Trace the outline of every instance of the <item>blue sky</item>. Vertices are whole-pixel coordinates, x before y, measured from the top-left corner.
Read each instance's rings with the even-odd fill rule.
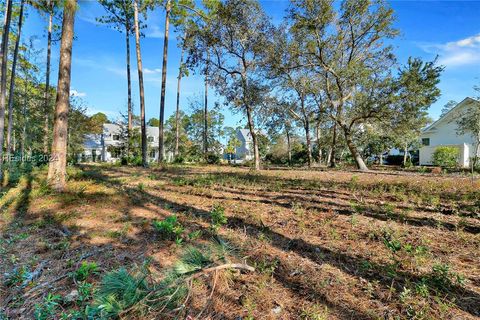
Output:
[[[450,100],[461,101],[464,97],[473,95],[473,84],[480,84],[480,1],[390,1],[396,16],[396,26],[402,34],[393,43],[400,63],[405,63],[409,56],[420,57],[431,61],[438,54],[440,64],[445,66],[440,85],[442,96],[430,109],[430,116],[437,118],[443,105]],[[94,1],[79,1],[75,30],[76,38],[73,50],[72,81],[72,92],[84,100],[90,113],[103,112],[113,119],[119,118],[120,112],[126,113],[126,102],[125,39],[123,35],[106,26],[97,24],[94,18],[103,14],[103,9]],[[143,64],[144,68],[147,118],[158,117],[159,105],[164,22],[164,12],[159,9],[150,13],[147,22],[146,37],[141,40]],[[174,113],[176,97],[176,79],[178,72],[180,51],[177,45],[175,33],[171,33],[170,37],[166,95],[166,118]],[[203,78],[198,75],[192,74],[182,80],[181,108],[188,109],[189,101],[203,97]],[[46,48],[46,19],[38,15],[33,9],[29,8],[29,15],[25,25],[25,38],[37,34],[36,47]],[[261,1],[263,7],[274,23],[281,22],[289,1]],[[133,99],[137,115],[139,102],[134,42],[132,37],[131,50]],[[235,126],[244,124],[242,116],[225,110],[226,125]],[[58,68],[58,44],[52,50],[52,83],[56,84]],[[212,103],[218,99],[211,88],[209,98]]]

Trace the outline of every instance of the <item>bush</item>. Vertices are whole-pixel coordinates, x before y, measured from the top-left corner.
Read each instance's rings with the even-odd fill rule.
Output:
[[[178,221],[177,216],[173,215],[168,217],[162,221],[154,221],[153,226],[161,235],[164,239],[173,240],[178,241],[176,242],[181,242],[181,236],[184,230],[182,226]]]
[[[211,220],[210,227],[212,231],[217,232],[219,228],[227,223],[227,218],[225,215],[225,209],[220,205],[214,205],[211,211],[210,212],[210,218]]]
[[[98,269],[97,263],[93,262],[87,262],[83,261],[79,268],[74,272],[73,277],[78,281],[84,281],[92,274],[96,274]]]
[[[441,146],[436,148],[433,154],[433,161],[434,165],[448,168],[455,167],[458,165],[459,152],[458,148],[449,146]]]
[[[206,162],[209,164],[219,164],[220,162],[220,158],[217,154],[213,153],[208,153],[206,156]]]
[[[181,164],[185,162],[185,158],[183,156],[179,155],[178,155],[174,158],[173,163],[177,164]]]

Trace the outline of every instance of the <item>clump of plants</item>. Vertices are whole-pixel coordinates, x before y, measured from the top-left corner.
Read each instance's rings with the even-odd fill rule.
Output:
[[[215,204],[209,214],[210,216],[210,228],[213,232],[217,233],[219,228],[227,223],[227,218],[225,215],[225,211],[224,207],[218,204]]]
[[[154,221],[153,224],[154,229],[159,232],[159,233],[163,239],[176,241],[178,243],[182,243],[182,235],[184,231],[183,227],[179,221],[176,215],[171,215],[166,218],[162,221]]]
[[[457,166],[458,164],[459,152],[458,148],[451,146],[440,146],[435,149],[435,150],[433,154],[433,161],[434,165],[448,168],[452,168]]]
[[[77,281],[85,281],[90,275],[97,274],[98,272],[98,265],[94,262],[89,262],[83,261],[79,267],[73,274],[73,278]]]
[[[199,276],[226,269],[237,269],[253,271],[253,267],[243,264],[228,263],[228,259],[224,254],[229,248],[217,248],[226,244],[222,242],[215,242],[203,247],[187,247],[175,265],[164,273],[161,281],[157,282],[151,280],[147,264],[132,271],[123,268],[109,272],[103,277],[99,288],[95,295],[93,305],[98,311],[99,317],[108,319],[138,315],[144,315],[150,312],[156,312],[164,315],[168,312],[176,313],[180,306],[187,304],[190,297],[189,292],[191,282],[195,279],[199,279]]]

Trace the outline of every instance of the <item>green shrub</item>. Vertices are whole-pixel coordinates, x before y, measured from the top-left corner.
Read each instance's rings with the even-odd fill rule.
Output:
[[[433,154],[433,161],[434,165],[448,168],[455,167],[458,165],[459,152],[458,148],[450,146],[440,146],[435,149],[435,150]]]
[[[55,295],[51,293],[48,293],[48,294],[45,298],[42,304],[36,304],[35,309],[34,316],[36,320],[44,320],[55,319],[55,316],[59,309],[62,299],[60,295]]]
[[[93,262],[86,262],[84,261],[77,270],[73,273],[74,278],[78,281],[84,281],[92,274],[96,274],[98,269],[97,263]]]
[[[154,221],[153,226],[161,235],[165,239],[172,240],[180,242],[182,233],[184,232],[183,226],[179,223],[176,214],[168,217],[162,221]]]
[[[178,155],[174,158],[173,163],[177,164],[181,164],[185,162],[185,158],[181,155]]]
[[[227,223],[227,218],[225,215],[225,209],[220,205],[217,204],[213,206],[213,207],[209,214],[210,214],[210,221],[211,219],[210,227],[212,231],[217,232],[219,228]]]
[[[432,272],[430,275],[429,279],[432,286],[437,288],[441,290],[447,291],[455,285],[459,285],[460,286],[464,285],[465,279],[463,276],[451,270],[449,264],[435,264],[432,268]]]
[[[220,158],[217,154],[209,152],[206,156],[206,162],[209,164],[219,164],[220,162]]]

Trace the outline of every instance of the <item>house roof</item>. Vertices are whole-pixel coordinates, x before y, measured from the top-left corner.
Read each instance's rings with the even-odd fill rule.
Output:
[[[105,123],[103,126],[103,133],[106,134],[120,134],[121,132],[121,127],[119,124],[109,123]],[[150,126],[146,126],[147,132],[147,136],[149,136],[158,137],[159,133],[159,128],[157,127]],[[140,126],[134,126],[134,128],[140,128]]]
[[[250,130],[248,129],[237,129],[237,136],[239,132],[240,134],[245,140],[245,141],[249,142],[253,139],[252,138],[250,134]],[[267,133],[263,130],[255,130],[257,134],[261,134],[262,135],[267,136]]]
[[[252,137],[251,137],[249,129],[238,129],[237,132],[239,132],[242,137],[243,137],[245,141],[251,141],[252,139]]]
[[[469,104],[474,103],[478,103],[480,108],[480,101],[477,100],[470,97],[467,97],[464,99],[454,107],[447,112],[437,120],[422,130],[422,134],[432,130],[433,128],[434,130],[436,126],[444,121],[452,114],[458,110]]]

